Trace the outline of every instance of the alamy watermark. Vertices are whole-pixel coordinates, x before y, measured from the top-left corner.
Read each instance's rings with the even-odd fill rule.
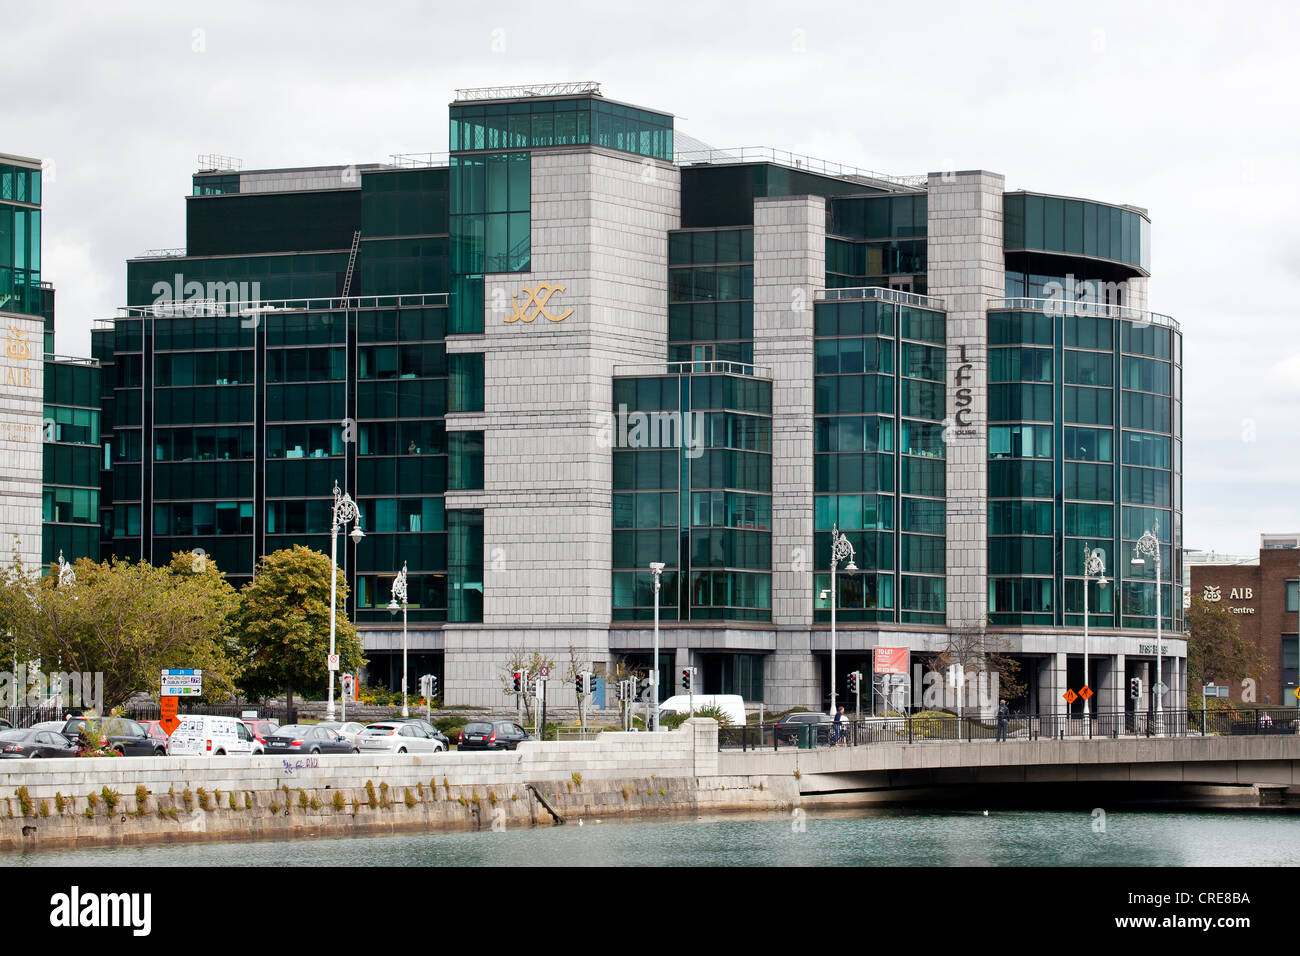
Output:
[[[686,458],[697,459],[704,453],[705,417],[703,412],[657,411],[630,411],[626,405],[620,404],[617,414],[611,412],[598,428],[597,441],[600,448],[654,449],[683,448]]]
[[[104,676],[102,672],[59,672],[47,674],[39,670],[32,669],[16,674],[6,671],[0,672],[0,706],[25,707],[53,706],[102,714],[104,694]]]
[[[157,317],[182,315],[219,316],[234,314],[251,317],[252,325],[256,325],[258,311],[253,307],[261,301],[260,281],[212,281],[186,280],[182,273],[176,273],[171,280],[160,280],[154,283],[151,290],[155,298],[152,304],[152,314]]]

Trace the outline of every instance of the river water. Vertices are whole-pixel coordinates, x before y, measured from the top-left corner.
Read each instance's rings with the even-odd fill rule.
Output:
[[[643,820],[572,821],[561,827],[383,837],[42,851],[0,856],[0,866],[132,867],[147,866],[575,866],[1063,866],[1300,866],[1300,814],[1277,811],[1199,811],[1139,810],[1089,811],[877,809],[851,809],[810,809],[799,814],[773,813]]]

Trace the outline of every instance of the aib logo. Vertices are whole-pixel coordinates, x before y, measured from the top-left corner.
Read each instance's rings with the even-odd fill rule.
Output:
[[[565,291],[565,286],[546,283],[538,283],[535,288],[524,287],[521,292],[527,297],[520,303],[520,293],[515,293],[512,298],[513,313],[505,316],[505,323],[523,322],[531,323],[541,316],[552,322],[560,322],[572,315],[574,310],[571,308],[557,315],[547,311],[546,306],[553,293]],[[526,313],[532,307],[536,307],[531,315]]]
[[[6,352],[7,357],[16,360],[27,360],[30,356],[29,345],[26,340],[27,332],[11,326],[9,330],[9,339],[7,343]]]

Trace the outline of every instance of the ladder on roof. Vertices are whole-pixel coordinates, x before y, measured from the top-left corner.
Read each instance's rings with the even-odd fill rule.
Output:
[[[355,231],[350,250],[347,268],[343,285],[341,297],[345,299],[349,296],[350,287],[354,271],[361,235],[361,230]]]

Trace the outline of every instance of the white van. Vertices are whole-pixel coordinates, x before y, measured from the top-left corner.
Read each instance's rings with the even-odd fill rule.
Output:
[[[230,717],[195,715],[186,715],[180,719],[179,725],[169,738],[166,752],[171,756],[217,756],[260,753],[262,749],[249,729],[240,719]]]
[[[661,720],[669,714],[690,714],[692,704],[697,713],[703,707],[717,707],[727,718],[731,726],[744,726],[746,722],[746,712],[743,699],[740,695],[707,695],[701,694],[692,696],[686,695],[675,695],[660,703],[659,715]]]

